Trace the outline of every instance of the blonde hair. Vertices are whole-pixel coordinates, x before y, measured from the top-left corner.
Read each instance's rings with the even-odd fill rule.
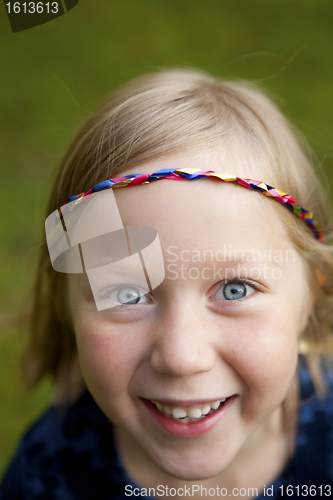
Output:
[[[212,77],[202,72],[190,70],[169,70],[143,76],[126,85],[106,100],[96,112],[92,114],[78,132],[61,163],[46,212],[46,216],[62,205],[67,197],[87,190],[99,182],[118,175],[128,169],[170,153],[191,152],[203,148],[212,148],[227,166],[224,170],[237,175],[259,179],[290,194],[320,221],[325,235],[324,243],[317,242],[305,224],[274,200],[263,200],[272,204],[286,226],[290,238],[307,263],[308,280],[313,296],[313,307],[309,322],[302,337],[311,374],[317,389],[323,389],[323,380],[319,367],[320,359],[332,345],[333,265],[328,218],[324,194],[309,160],[291,127],[276,107],[259,89],[248,83],[224,81]],[[84,387],[78,364],[75,339],[65,300],[66,275],[53,271],[45,242],[42,246],[31,311],[29,342],[23,357],[23,373],[30,388],[47,375],[53,376],[56,383],[58,402],[72,401]]]

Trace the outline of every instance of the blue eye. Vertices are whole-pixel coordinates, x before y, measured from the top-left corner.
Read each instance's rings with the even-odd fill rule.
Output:
[[[132,287],[123,287],[125,288],[120,288],[117,292],[117,301],[121,304],[137,304],[139,301],[141,296],[139,291],[136,288]]]
[[[128,285],[129,286],[119,286],[110,291],[110,290],[104,294],[104,299],[109,299],[117,305],[122,306],[128,306],[145,303],[149,302],[147,298],[144,293],[149,293],[149,291],[144,292],[139,290],[137,287]]]
[[[244,283],[234,282],[230,283],[227,283],[223,288],[223,294],[225,299],[228,300],[237,300],[242,298],[247,295],[246,294],[247,292],[246,287]]]
[[[241,281],[233,281],[225,284],[218,289],[213,296],[214,300],[236,301],[248,296],[255,292],[255,287]]]

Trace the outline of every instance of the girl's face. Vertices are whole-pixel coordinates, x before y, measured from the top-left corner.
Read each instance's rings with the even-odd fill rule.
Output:
[[[166,275],[163,283],[146,296],[136,297],[136,283],[128,283],[128,287],[112,291],[109,299],[121,301],[129,292],[134,298],[132,305],[120,305],[98,312],[89,292],[89,283],[83,279],[70,279],[70,300],[82,374],[94,399],[115,425],[116,432],[124,438],[140,463],[155,464],[166,474],[183,479],[204,479],[217,475],[235,460],[240,450],[252,451],[254,433],[265,438],[268,427],[289,390],[297,366],[297,338],[306,325],[308,314],[308,292],[302,260],[294,250],[274,209],[274,201],[241,187],[206,179],[195,181],[161,180],[150,185],[114,190],[123,225],[151,226],[157,230],[163,251]],[[198,164],[185,164],[182,155],[174,155],[130,170],[125,173],[151,172],[166,167],[198,167]],[[216,171],[223,171],[216,161],[210,168]],[[180,417],[185,419],[170,418],[171,412]]]

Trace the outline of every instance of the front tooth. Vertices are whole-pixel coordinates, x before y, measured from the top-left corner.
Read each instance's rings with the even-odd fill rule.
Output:
[[[201,410],[202,415],[207,415],[211,410],[211,406],[207,405],[207,407],[206,405],[202,411]]]
[[[220,400],[216,401],[210,406],[215,410],[217,410],[220,405]]]
[[[173,417],[178,418],[183,418],[187,417],[187,413],[184,409],[180,408],[176,408],[172,410],[172,413]]]
[[[202,414],[201,410],[196,408],[191,408],[187,413],[188,417],[196,419],[201,417],[202,415]]]
[[[165,406],[163,408],[165,413],[168,415],[171,415],[172,413],[171,409],[169,407]]]

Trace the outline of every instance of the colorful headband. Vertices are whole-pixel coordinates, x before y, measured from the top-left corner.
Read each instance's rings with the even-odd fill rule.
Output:
[[[323,232],[319,223],[313,219],[313,214],[300,206],[293,197],[260,181],[256,181],[248,178],[244,179],[225,173],[217,173],[213,171],[202,171],[190,168],[182,169],[170,168],[172,169],[162,169],[150,174],[132,174],[120,177],[112,178],[99,183],[88,191],[80,194],[68,197],[63,205],[76,201],[69,209],[73,209],[75,205],[85,200],[85,197],[97,192],[112,188],[112,189],[146,184],[163,179],[180,180],[194,180],[212,177],[219,179],[224,182],[232,182],[259,192],[268,197],[273,197],[278,201],[284,205],[298,217],[305,222],[310,229],[317,240],[323,242]]]

